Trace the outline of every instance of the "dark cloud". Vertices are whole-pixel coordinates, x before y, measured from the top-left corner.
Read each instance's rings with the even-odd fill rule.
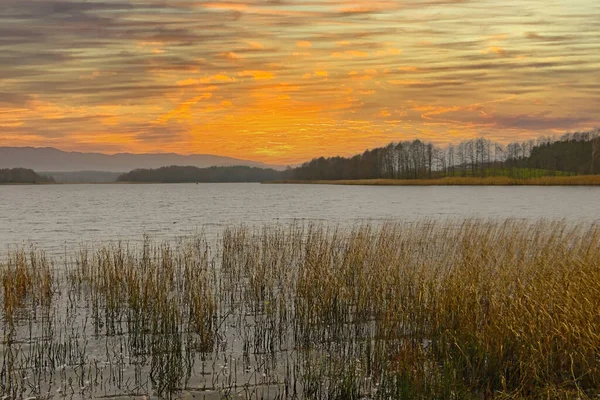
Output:
[[[599,121],[593,117],[581,116],[553,116],[549,113],[543,113],[541,114],[524,114],[512,116],[494,116],[493,121],[497,128],[504,129],[516,128],[524,130],[543,131],[553,129],[567,131],[574,128],[585,127],[590,129]]]
[[[14,108],[22,107],[26,107],[32,98],[32,96],[23,93],[19,93],[0,91],[0,107],[16,107]]]

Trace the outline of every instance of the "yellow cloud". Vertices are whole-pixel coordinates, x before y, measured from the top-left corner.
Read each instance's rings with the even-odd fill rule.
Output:
[[[200,80],[191,78],[188,79],[176,81],[176,85],[179,86],[191,86],[196,85],[200,83]]]
[[[398,55],[402,53],[402,50],[394,48],[389,48],[391,49],[380,50],[374,53],[379,56],[392,55]]]
[[[256,50],[260,49],[264,49],[264,47],[261,43],[254,41],[249,41],[245,42],[247,43],[250,49],[254,49]]]
[[[391,116],[391,114],[388,110],[387,108],[383,108],[385,109],[381,109],[378,115],[381,117],[387,117]]]
[[[3,121],[1,117],[0,119],[0,127],[10,128],[13,127],[19,127],[23,125],[24,124],[23,121]]]
[[[231,77],[223,73],[222,73],[217,74],[212,76],[206,77],[200,79],[199,82],[204,84],[214,82],[235,82],[236,78],[235,77]]]
[[[268,71],[256,70],[246,70],[238,72],[238,76],[243,77],[252,77],[256,80],[270,80],[275,78],[275,76],[272,72]]]
[[[206,107],[198,109],[198,113],[209,113],[220,112],[228,110],[230,110],[233,105],[231,101],[227,100],[223,100],[218,103],[219,104],[215,104],[207,105]]]
[[[367,52],[356,50],[345,50],[347,51],[339,52],[335,52],[331,54],[332,57],[337,58],[348,58],[363,57],[367,57],[369,54]]]
[[[371,1],[364,4],[353,5],[351,6],[345,6],[340,9],[340,12],[348,14],[361,14],[377,12],[382,11],[386,9],[393,9],[394,5],[389,2],[375,1]]]
[[[243,57],[236,53],[232,52],[223,52],[225,53],[220,53],[220,56],[229,60],[233,61],[238,60],[243,58]]]
[[[406,85],[406,86],[422,84],[426,83],[425,81],[421,80],[389,80],[388,83],[395,85]]]
[[[158,123],[163,124],[173,119],[181,121],[182,120],[191,118],[191,112],[190,114],[191,107],[195,105],[202,100],[209,99],[212,97],[212,93],[203,93],[179,104],[176,108],[169,112],[159,117],[157,121]]]
[[[483,54],[495,54],[499,56],[504,56],[506,55],[506,51],[502,48],[496,46],[493,46],[489,47],[485,50],[482,51]]]
[[[489,40],[496,41],[502,41],[508,39],[509,35],[507,34],[499,34],[497,35],[493,35],[489,37]]]
[[[373,79],[372,75],[368,75],[368,74],[361,75],[357,72],[355,71],[351,71],[353,72],[349,73],[350,79],[352,79],[354,81],[368,81]]]
[[[309,41],[301,40],[296,42],[296,46],[300,48],[310,48],[312,47],[312,43]]]

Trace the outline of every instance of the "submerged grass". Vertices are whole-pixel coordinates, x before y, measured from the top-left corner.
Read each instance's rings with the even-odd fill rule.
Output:
[[[528,178],[515,178],[507,176],[481,177],[451,177],[427,179],[368,179],[346,180],[322,180],[308,181],[286,180],[267,182],[278,184],[323,184],[346,185],[364,185],[387,186],[512,186],[519,185],[542,186],[593,186],[600,185],[600,175],[580,175],[578,176],[547,176]]]
[[[135,393],[173,397],[185,390],[197,393],[210,389],[228,397],[353,399],[594,398],[600,394],[600,225],[573,226],[559,221],[526,222],[513,220],[491,222],[470,220],[459,222],[388,223],[376,226],[366,224],[347,229],[317,225],[268,226],[258,230],[242,226],[224,229],[215,257],[201,239],[182,246],[156,245],[146,240],[140,250],[117,244],[89,253],[82,251],[74,263],[57,269],[37,253],[14,252],[0,268],[4,335],[0,394],[44,394],[49,382],[62,387],[69,378],[82,382],[73,392],[82,397],[104,394]]]

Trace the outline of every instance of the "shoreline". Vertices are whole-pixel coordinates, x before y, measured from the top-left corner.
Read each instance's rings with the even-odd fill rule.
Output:
[[[332,185],[349,185],[372,186],[600,186],[600,175],[581,175],[579,176],[559,176],[524,179],[505,177],[487,177],[483,178],[469,177],[452,177],[428,179],[416,179],[412,180],[402,179],[370,179],[348,180],[284,180],[264,182],[266,184],[309,184]]]
[[[292,184],[315,185],[345,185],[368,186],[600,186],[600,175],[582,175],[578,176],[550,176],[526,179],[522,178],[498,177],[452,177],[425,179],[368,179],[346,180],[281,180],[258,182],[147,182],[126,181],[106,182],[69,182],[9,183],[0,183],[0,186],[35,186],[58,185],[111,185],[115,184],[122,185],[167,184],[192,184],[215,183],[246,183],[269,184]]]

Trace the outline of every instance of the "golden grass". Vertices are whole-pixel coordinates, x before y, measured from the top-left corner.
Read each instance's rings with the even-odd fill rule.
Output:
[[[86,388],[83,371],[94,371],[98,381],[97,354],[87,352],[88,341],[95,340],[107,348],[105,359],[112,371],[137,370],[133,388],[166,397],[175,396],[195,374],[208,377],[204,387],[253,398],[260,396],[251,388],[270,382],[279,398],[315,399],[448,399],[497,398],[502,399],[595,398],[600,392],[600,225],[571,226],[563,222],[510,220],[493,222],[467,220],[460,222],[389,223],[376,226],[366,224],[347,229],[317,225],[279,225],[253,230],[243,226],[225,229],[218,244],[218,258],[211,259],[205,243],[198,240],[183,246],[154,245],[147,240],[140,250],[120,245],[104,247],[90,254],[82,250],[75,264],[61,271],[48,268],[50,263],[34,253],[14,252],[0,268],[4,335],[0,388],[5,394],[44,393],[31,391],[43,382],[69,378],[56,365],[72,365]],[[107,381],[129,394],[121,373],[101,378],[97,387],[106,392]],[[51,322],[38,321],[32,310],[41,307],[46,310]],[[27,343],[38,323],[46,324],[41,338]],[[204,373],[207,359],[214,360],[210,373]],[[65,307],[67,319],[60,319],[60,307]],[[216,359],[228,368],[215,366]],[[77,310],[86,310],[81,320]],[[70,332],[68,342],[61,332]],[[32,311],[21,315],[16,309]]]
[[[243,230],[226,236],[236,244],[227,246],[238,261],[235,275],[252,283],[258,276],[260,291],[251,290],[250,299],[283,305],[277,312],[292,316],[296,344],[312,354],[304,366],[311,389],[307,397],[357,398],[370,390],[363,383],[377,380],[377,398],[472,398],[477,395],[534,398],[582,396],[597,392],[600,387],[600,229],[571,228],[561,223],[530,224],[517,221],[490,223],[467,221],[460,225],[424,223],[413,226],[389,224],[376,229],[366,225],[347,233],[315,226],[304,233],[268,232],[254,238]],[[294,253],[289,244],[303,242],[302,250]],[[278,254],[284,258],[278,263],[269,253]]]
[[[542,186],[593,186],[600,185],[600,175],[581,175],[579,176],[550,176],[527,179],[510,178],[505,176],[480,178],[478,177],[448,177],[436,179],[418,179],[410,180],[388,179],[371,179],[349,180],[323,180],[307,181],[287,180],[275,181],[266,183],[279,184],[321,184],[344,185],[363,185],[386,186],[483,186],[487,185],[492,186],[508,186],[519,185]]]
[[[32,252],[29,256],[22,250],[10,254],[7,264],[0,264],[0,281],[2,285],[2,307],[6,321],[12,323],[16,312],[20,309],[35,307],[39,305],[47,306],[51,302],[53,294],[53,283],[54,279],[50,265],[43,253]]]

